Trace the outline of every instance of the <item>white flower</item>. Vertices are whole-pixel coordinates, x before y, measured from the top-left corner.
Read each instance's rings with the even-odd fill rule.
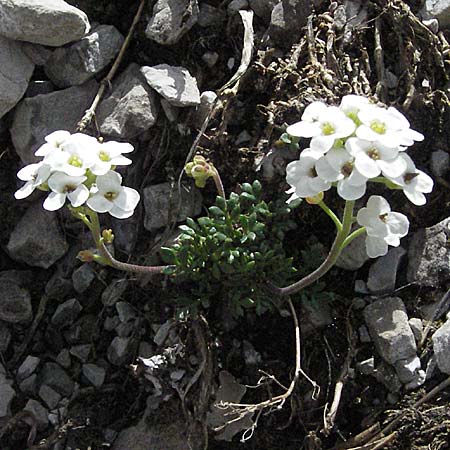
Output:
[[[60,209],[65,203],[67,197],[74,208],[83,205],[89,197],[89,191],[87,187],[82,184],[87,178],[84,176],[76,177],[67,175],[67,174],[60,172],[54,172],[48,180],[48,185],[52,192],[48,196],[44,202],[43,206],[45,210],[54,211]]]
[[[357,217],[357,221],[361,226],[365,227],[367,235],[366,240],[366,250],[369,257],[373,258],[385,255],[388,250],[388,245],[397,247],[400,243],[400,238],[405,236],[408,232],[409,226],[409,222],[406,216],[400,213],[392,212],[388,203],[382,196],[371,196],[367,202],[367,206],[358,211]]]
[[[56,150],[60,150],[64,142],[71,136],[70,132],[63,130],[59,130],[52,133],[45,137],[46,143],[41,146],[35,153],[36,156],[45,156],[52,152]]]
[[[366,188],[367,178],[359,172],[355,166],[353,156],[348,153],[344,148],[333,148],[322,158],[316,162],[316,171],[320,178],[330,182],[337,182],[337,187],[338,193],[344,200],[355,200],[360,198],[364,195]]]
[[[359,120],[357,116],[360,109],[368,105],[369,101],[367,97],[351,94],[343,97],[340,104],[339,108],[350,118],[356,123],[359,124]]]
[[[416,131],[411,129],[408,121],[399,111],[392,107],[385,109],[370,104],[365,107],[361,108],[358,114],[358,119],[362,122],[356,131],[356,136],[362,139],[370,141],[378,141],[385,146],[395,148],[401,146],[408,146],[413,145],[414,141],[422,141],[425,137]]]
[[[26,182],[14,195],[16,199],[22,199],[27,197],[38,187],[47,181],[47,180],[50,175],[51,171],[51,167],[41,162],[25,166],[17,173],[17,177],[21,180]]]
[[[296,194],[289,199],[289,202],[299,197],[312,197],[316,195],[320,192],[328,190],[331,186],[331,183],[324,180],[318,176],[315,167],[317,161],[321,156],[319,153],[313,152],[309,149],[305,149],[300,155],[299,160],[289,163],[286,168],[286,181],[293,187],[287,192]]]
[[[409,200],[416,205],[420,206],[426,204],[426,198],[424,193],[430,193],[433,188],[433,182],[432,178],[422,171],[416,168],[411,158],[406,153],[402,153],[398,156],[403,159],[406,165],[406,168],[403,174],[397,177],[390,177],[386,175],[387,178],[394,183],[402,187],[404,193]]]
[[[93,166],[95,160],[95,156],[93,152],[93,147],[97,144],[97,140],[90,136],[81,133],[77,133],[72,135],[61,144],[61,151],[53,151],[47,154],[44,159],[44,162],[52,167],[52,170],[56,171],[63,172],[70,176],[85,176],[86,170]]]
[[[132,152],[134,148],[131,144],[112,141],[103,143],[98,141],[93,151],[96,156],[96,160],[90,169],[93,174],[98,175],[104,175],[114,166],[130,165],[132,161],[121,154]]]
[[[119,174],[113,171],[109,171],[104,175],[97,176],[95,193],[87,200],[87,205],[93,210],[100,213],[108,212],[113,216],[120,219],[130,217],[133,213],[136,206],[139,201],[140,197],[138,192],[131,188],[121,186],[122,178]]]
[[[299,137],[312,138],[310,145],[311,149],[320,153],[326,153],[333,145],[336,139],[344,138],[352,135],[356,127],[355,123],[344,114],[339,108],[334,106],[328,107],[322,103],[318,102],[314,102],[306,108],[301,121],[290,126],[285,130],[290,136]]]
[[[361,174],[369,178],[373,178],[379,176],[382,172],[384,176],[397,177],[404,173],[406,169],[406,162],[403,158],[399,157],[399,148],[391,147],[387,147],[379,142],[373,142],[367,141],[357,138],[350,138],[346,141],[345,146],[349,153],[355,157],[355,166]]]

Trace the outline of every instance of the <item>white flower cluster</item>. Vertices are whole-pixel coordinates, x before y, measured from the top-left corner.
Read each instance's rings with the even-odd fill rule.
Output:
[[[139,193],[134,189],[122,186],[122,177],[114,170],[116,166],[130,165],[132,161],[122,154],[134,151],[131,144],[112,141],[106,142],[99,141],[93,137],[79,133],[72,134],[67,131],[61,130],[52,133],[45,138],[46,142],[35,152],[36,156],[43,157],[42,161],[25,166],[17,174],[18,178],[26,183],[14,194],[17,199],[22,199],[29,196],[36,188],[50,192],[43,205],[46,210],[53,211],[57,210],[64,206],[67,199],[74,208],[85,205],[94,211],[101,213],[107,212],[113,216],[120,219],[130,217],[140,199]]]
[[[287,182],[292,186],[288,193],[292,194],[290,201],[299,198],[313,197],[335,185],[339,195],[346,200],[357,200],[365,194],[368,180],[383,177],[402,189],[407,198],[416,205],[422,205],[426,203],[425,193],[432,192],[433,180],[422,171],[416,168],[413,161],[405,152],[408,147],[424,139],[423,135],[411,129],[408,120],[394,107],[384,108],[371,104],[367,98],[355,95],[348,95],[343,98],[339,107],[327,105],[321,102],[314,102],[305,109],[301,121],[289,126],[286,131],[292,137],[311,138],[309,147],[301,152],[299,160],[290,163],[287,167]],[[367,251],[369,256],[374,257],[387,253],[387,245],[399,245],[399,238],[407,234],[408,220],[404,215],[390,212],[389,204],[382,197],[372,196],[367,206],[358,215],[358,222],[367,228]],[[402,227],[387,225],[393,219],[402,221]],[[381,221],[384,225],[368,221],[370,210],[374,219]],[[378,216],[374,215],[377,210]]]

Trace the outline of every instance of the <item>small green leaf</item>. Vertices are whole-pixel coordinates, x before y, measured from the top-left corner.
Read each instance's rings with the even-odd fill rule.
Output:
[[[160,254],[165,263],[170,264],[175,264],[176,260],[176,252],[174,249],[166,247],[161,247],[160,252]]]
[[[212,206],[208,208],[208,210],[212,215],[220,217],[224,215],[224,213],[222,209],[217,206]]]
[[[257,180],[255,180],[252,184],[253,191],[256,196],[258,196],[260,195],[262,191],[262,187],[261,183]]]
[[[224,213],[227,209],[227,206],[226,201],[223,197],[217,195],[215,203],[217,207],[219,207]]]
[[[197,219],[200,226],[205,227],[211,226],[210,225],[214,222],[208,217],[201,217]]]
[[[251,184],[247,183],[243,183],[241,186],[242,191],[246,192],[252,195],[253,195],[253,189]]]
[[[240,194],[240,198],[243,199],[245,199],[253,202],[256,201],[256,197],[254,195],[247,192],[243,192]]]

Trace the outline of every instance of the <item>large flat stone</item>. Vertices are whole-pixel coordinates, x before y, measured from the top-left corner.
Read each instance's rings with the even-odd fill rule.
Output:
[[[19,43],[13,41],[0,36],[0,117],[3,116],[17,104],[24,94],[28,86],[28,84],[34,69],[34,65],[24,52]]]
[[[0,3],[0,34],[11,39],[24,41],[51,46],[60,46],[81,38],[91,28],[87,17],[84,12],[62,0],[2,0]]]

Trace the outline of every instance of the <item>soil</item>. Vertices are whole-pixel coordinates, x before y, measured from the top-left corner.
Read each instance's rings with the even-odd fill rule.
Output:
[[[227,193],[239,189],[239,183],[261,179],[267,201],[280,197],[287,187],[282,173],[287,161],[280,159],[279,169],[270,179],[255,171],[256,163],[278,144],[284,125],[298,121],[305,106],[315,99],[337,104],[344,94],[357,93],[400,109],[410,120],[412,128],[426,135],[425,141],[414,146],[411,153],[417,165],[428,171],[431,151],[450,149],[449,78],[450,56],[446,36],[450,33],[432,34],[415,16],[423,1],[372,0],[368,4],[368,20],[354,32],[349,42],[335,26],[330,1],[314,11],[293,45],[286,48],[263,41],[267,25],[255,16],[254,25],[256,35],[254,56],[235,96],[231,96],[212,119],[197,151],[211,159],[221,173]],[[323,280],[324,286],[291,298],[299,311],[301,301],[330,302],[333,319],[332,324],[301,335],[302,370],[322,388],[316,400],[311,400],[312,385],[301,375],[293,393],[280,409],[262,411],[251,438],[240,444],[241,430],[231,442],[216,441],[211,430],[202,435],[203,445],[212,450],[239,449],[277,450],[324,449],[450,449],[450,388],[417,407],[415,403],[446,378],[436,375],[415,391],[399,393],[395,402],[389,401],[388,389],[373,378],[348,369],[372,353],[372,345],[359,343],[356,332],[363,323],[361,312],[352,306],[354,280],[366,278],[367,266],[355,274],[334,268]],[[159,421],[170,422],[174,414],[181,415],[192,433],[204,431],[205,418],[219,386],[219,371],[228,370],[242,385],[255,386],[262,375],[269,374],[257,389],[247,389],[245,403],[257,403],[283,392],[292,379],[295,362],[295,338],[292,318],[273,312],[258,316],[250,309],[243,317],[227,322],[221,311],[204,311],[203,318],[187,318],[172,325],[184,346],[183,354],[177,356],[173,367],[185,370],[194,383],[183,401],[176,389],[170,386],[170,370],[160,374],[160,381],[171,400],[158,408]],[[69,402],[69,418],[60,429],[42,432],[27,446],[30,428],[19,415],[28,398],[20,393],[13,405],[14,416],[0,436],[0,450],[77,448],[97,450],[109,448],[103,435],[106,429],[118,432],[139,422],[146,412],[146,399],[151,391],[144,366],[136,365],[109,368],[106,383],[99,389],[84,387]],[[234,75],[227,66],[229,59],[241,60],[243,26],[238,17],[230,18],[220,27],[195,27],[177,44],[168,48],[149,41],[144,34],[149,6],[138,26],[121,68],[134,61],[143,66],[164,63],[187,67],[199,82],[200,90],[216,91]],[[182,136],[161,115],[156,126],[133,143],[138,149],[136,166],[128,176],[128,183],[139,188],[177,178],[198,129]],[[0,237],[0,270],[31,269],[10,259],[5,250],[8,236],[28,205],[14,201],[12,194],[17,187],[15,172],[20,162],[7,135],[3,134],[0,144],[0,181],[0,219],[3,231]],[[174,318],[176,312],[162,278],[145,279],[130,277],[130,287],[121,297],[138,309],[148,336],[153,336],[151,325]],[[328,249],[333,237],[333,225],[313,206],[303,205],[292,214],[298,228],[286,235],[286,247],[296,266],[313,265],[302,260],[302,251],[309,249],[311,236]],[[409,215],[412,230],[433,225],[447,217],[450,200],[449,183],[439,178],[426,206],[407,205],[399,191],[390,198],[393,209]],[[98,266],[96,282],[83,299],[84,314],[93,320],[91,343],[98,358],[104,357],[113,336],[100,326],[108,313],[99,300],[102,290],[118,273]],[[126,35],[139,1],[82,0],[69,2],[85,11],[91,20],[114,25]],[[128,253],[117,251],[119,259],[140,262],[157,258],[156,250],[162,243],[138,224]],[[440,299],[441,291],[406,285],[405,267],[401,267],[398,284],[409,312],[414,314],[420,306]],[[46,336],[46,327],[56,307],[57,301],[50,303],[25,353],[45,357],[52,351],[52,336]],[[9,351],[0,357],[12,373],[20,364],[15,353],[29,331],[15,326]],[[343,391],[333,430],[324,431],[323,417],[332,402],[336,381],[343,375]],[[373,425],[381,429],[395,418],[400,418],[387,434],[389,440],[365,445],[368,439],[350,440]],[[398,83],[389,89],[379,77],[379,63],[375,40],[375,24],[381,33],[383,65],[397,77]],[[35,282],[31,291],[36,309],[52,270],[33,269]],[[78,231],[63,213],[59,217],[73,245],[77,242]],[[209,362],[198,380],[189,358],[207,358]],[[207,50],[219,53],[218,62],[211,69],[200,59]],[[211,182],[203,192],[205,205],[211,205],[216,194]],[[246,341],[260,358],[250,364],[244,351]],[[243,129],[252,137],[243,147],[234,143]],[[420,355],[425,360],[433,353],[427,340]],[[330,207],[340,210],[338,197],[326,198]],[[210,1],[209,5],[222,6],[228,2]],[[179,119],[188,122],[188,110]]]

